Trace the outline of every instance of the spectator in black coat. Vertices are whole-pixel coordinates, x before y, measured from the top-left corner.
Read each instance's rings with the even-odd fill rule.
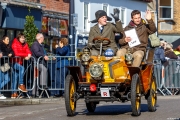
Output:
[[[7,36],[3,36],[2,41],[0,41],[0,55],[1,61],[0,66],[2,66],[6,63],[10,64],[9,63],[9,57],[12,57],[13,53],[13,52],[10,45],[9,44],[9,37]],[[8,71],[3,72],[3,71],[0,70],[0,89],[2,89],[10,80]],[[6,99],[6,98],[0,91],[0,99]],[[2,56],[5,56],[3,59]]]
[[[0,50],[1,48],[0,52],[1,51],[3,55],[4,56],[12,57],[13,55],[13,51],[10,45],[9,44],[9,37],[7,36],[3,36],[2,41],[0,41]],[[5,59],[5,61],[3,61],[4,62],[6,62],[7,64],[8,60],[9,59]],[[2,60],[1,62],[2,63]],[[4,64],[5,63],[3,63],[3,64]]]

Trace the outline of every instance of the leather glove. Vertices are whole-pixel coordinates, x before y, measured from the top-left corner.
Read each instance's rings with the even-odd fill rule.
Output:
[[[92,44],[94,43],[89,43],[86,45],[90,48],[92,48],[94,46],[96,48],[100,48],[100,43],[96,42],[98,43]]]
[[[111,13],[111,15],[115,20],[116,21],[114,22],[119,21],[119,16],[120,10],[117,8],[116,8],[112,11],[114,11],[114,14]]]
[[[95,43],[94,47],[95,45],[95,48],[100,48],[100,43]]]
[[[86,45],[90,48],[92,48],[93,44],[91,43],[89,43]]]

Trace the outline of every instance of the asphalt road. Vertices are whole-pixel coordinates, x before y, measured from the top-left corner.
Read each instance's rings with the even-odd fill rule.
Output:
[[[85,104],[83,100],[79,100],[77,104],[76,112],[76,116],[72,117],[68,117],[66,113],[64,102],[64,100],[59,101],[57,102],[49,103],[45,103],[38,105],[33,105],[13,106],[9,106],[1,105],[0,108],[0,120],[104,120],[102,119],[109,120],[180,120],[180,96],[169,96],[167,97],[158,97],[158,103],[157,111],[155,112],[148,112],[147,103],[147,101],[143,99],[142,101],[141,108],[141,115],[138,117],[131,116],[131,109],[130,102],[123,103],[117,102],[111,103],[101,102],[97,107],[95,113],[89,113],[87,112]]]

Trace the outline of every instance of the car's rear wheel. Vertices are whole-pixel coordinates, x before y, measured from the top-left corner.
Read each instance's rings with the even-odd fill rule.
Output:
[[[96,103],[94,102],[88,102],[90,103],[86,103],[86,107],[89,112],[94,112],[96,108]]]
[[[75,82],[72,76],[70,75],[69,74],[66,78],[65,87],[65,104],[68,117],[69,116],[74,116],[75,114],[76,107],[76,103],[74,95],[76,91],[76,87]]]
[[[155,78],[156,77],[152,77],[152,81],[151,81],[149,94],[147,100],[148,105],[148,109],[151,113],[152,112],[156,111],[157,95],[156,93],[157,89],[156,83]]]
[[[139,75],[138,74],[134,74],[132,77],[131,88],[131,103],[132,111],[132,115],[137,116],[138,116],[142,113],[140,112],[141,110],[141,89]]]

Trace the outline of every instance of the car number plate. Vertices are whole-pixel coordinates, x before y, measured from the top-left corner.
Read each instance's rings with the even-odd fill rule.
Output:
[[[101,93],[101,97],[110,97],[109,90],[109,88],[100,88]]]

